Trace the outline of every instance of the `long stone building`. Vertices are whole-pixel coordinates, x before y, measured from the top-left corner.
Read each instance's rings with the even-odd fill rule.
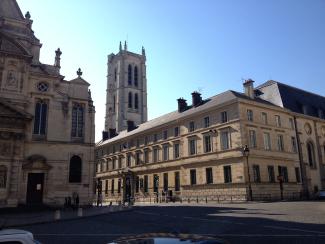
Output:
[[[89,88],[90,84],[81,77],[83,72],[79,69],[76,78],[70,81],[65,80],[60,71],[61,49],[55,50],[54,65],[42,64],[39,59],[41,46],[40,40],[36,38],[32,29],[32,23],[31,16],[28,11],[24,17],[15,0],[0,0],[0,7],[0,207],[16,206],[20,204],[37,205],[41,204],[58,205],[63,205],[68,197],[75,200],[79,199],[79,204],[91,204],[93,197],[94,158],[94,118],[95,112]]]
[[[192,103],[188,104],[184,98],[178,99],[178,110],[141,124],[127,128],[110,138],[106,137],[97,144],[95,155],[97,166],[98,194],[102,194],[105,201],[152,201],[170,196],[177,200],[227,200],[274,199],[312,196],[321,189],[325,189],[325,98],[309,92],[274,81],[269,81],[255,88],[253,80],[246,80],[243,85],[244,92],[227,91],[204,100],[198,92],[192,92]]]

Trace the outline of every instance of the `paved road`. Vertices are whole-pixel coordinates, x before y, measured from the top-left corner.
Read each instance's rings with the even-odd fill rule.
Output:
[[[38,225],[27,226],[22,228],[33,232],[36,238],[46,244],[57,243],[93,243],[107,243],[121,236],[151,233],[187,233],[205,235],[212,235],[227,240],[231,243],[325,243],[325,202],[280,202],[278,203],[256,203],[234,204],[202,205],[171,205],[149,206],[136,206],[132,211],[119,213],[115,213],[75,220]]]

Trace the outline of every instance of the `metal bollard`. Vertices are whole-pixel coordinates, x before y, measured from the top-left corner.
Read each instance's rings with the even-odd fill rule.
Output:
[[[61,215],[60,210],[56,210],[54,214],[54,220],[58,220],[61,219]]]
[[[78,208],[77,216],[80,217],[84,216],[83,215],[83,209],[82,208]]]

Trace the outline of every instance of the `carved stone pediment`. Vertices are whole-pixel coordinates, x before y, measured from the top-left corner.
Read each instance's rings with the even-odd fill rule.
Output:
[[[43,170],[47,171],[51,169],[53,167],[46,163],[46,158],[41,155],[33,155],[27,158],[27,163],[23,164],[22,168],[24,169],[22,170]]]
[[[16,55],[21,56],[30,56],[30,54],[28,52],[22,45],[12,38],[8,37],[8,36],[1,32],[0,33],[0,52]]]
[[[5,117],[21,119],[28,120],[32,119],[32,115],[29,114],[25,112],[11,104],[1,99],[0,100],[0,117]]]

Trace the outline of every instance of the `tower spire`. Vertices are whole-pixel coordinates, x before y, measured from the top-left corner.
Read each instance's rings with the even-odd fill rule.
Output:
[[[120,40],[119,47],[119,51],[122,51],[122,44]]]
[[[124,44],[124,50],[127,51],[127,41],[125,41]]]

